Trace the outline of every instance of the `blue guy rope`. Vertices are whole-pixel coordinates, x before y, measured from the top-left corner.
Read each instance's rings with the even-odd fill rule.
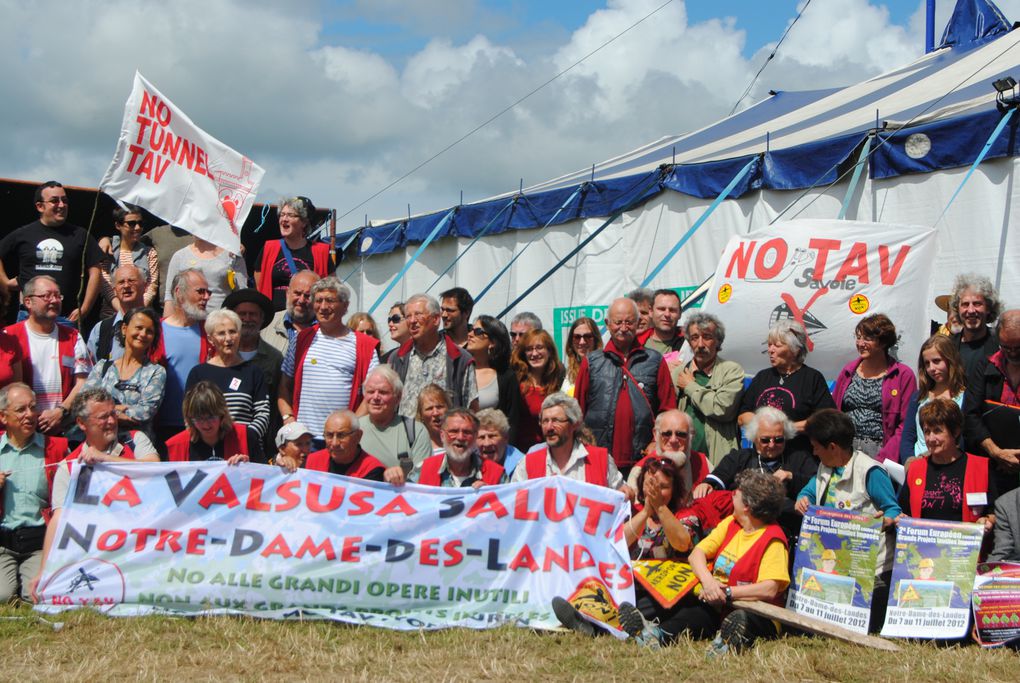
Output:
[[[472,240],[452,261],[437,277],[425,291],[427,294],[437,284],[476,243],[479,239],[486,235],[491,227],[493,226],[500,215],[516,204],[517,198],[515,197],[508,202],[483,228]]]
[[[451,209],[429,234],[426,239],[419,247],[411,258],[401,269],[378,298],[368,311],[371,316],[379,306],[386,298],[424,251],[431,243],[439,233],[449,222],[459,208],[459,206]]]
[[[653,280],[701,226],[720,204],[724,201],[737,185],[747,174],[757,160],[758,156],[753,156],[722,191],[707,209],[687,231],[652,271],[645,277],[640,286],[645,288]]]
[[[643,201],[645,192],[660,183],[664,174],[664,170],[660,168],[655,171],[653,180],[641,188],[636,194],[634,199],[612,213],[603,224],[583,240],[554,266],[501,311],[496,317],[502,318],[519,303],[528,296],[565,264],[580,252],[606,228],[624,213]]]
[[[534,239],[524,245],[521,249],[495,276],[480,292],[474,301],[476,306],[482,298],[492,287],[512,266],[515,262],[534,241]],[[567,208],[578,196],[588,183],[584,182],[574,192],[542,227],[536,234],[536,237],[550,225],[554,222],[561,212]]]
[[[1002,118],[987,140],[985,144],[963,179],[938,218],[933,224],[933,228],[942,220],[951,205],[979,165],[987,155],[992,145],[1005,127],[1013,117],[1016,112],[1016,107],[1010,109]]]
[[[851,200],[868,159],[870,151],[872,137],[870,134],[866,137],[865,142],[857,162],[847,191],[842,204],[838,217],[839,221],[845,219]]]

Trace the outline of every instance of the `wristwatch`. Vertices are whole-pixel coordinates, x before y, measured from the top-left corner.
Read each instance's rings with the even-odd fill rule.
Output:
[[[731,603],[733,599],[732,595],[732,591],[731,587],[727,585],[724,589],[724,591],[726,598],[727,603]]]

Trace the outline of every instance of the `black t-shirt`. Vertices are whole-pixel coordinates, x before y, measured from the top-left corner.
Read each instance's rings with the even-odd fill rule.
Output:
[[[925,490],[922,496],[920,517],[926,519],[961,522],[963,507],[966,503],[964,485],[967,458],[963,456],[948,464],[938,464],[927,458],[927,471],[925,481]],[[989,476],[986,512],[992,512],[997,495],[994,478]],[[902,486],[899,499],[901,508],[910,515],[910,486]]]
[[[293,274],[290,269],[282,248],[277,259],[271,269],[272,297],[275,310],[280,311],[286,309],[286,292]],[[304,270],[313,270],[313,259],[311,242],[307,242],[305,246],[299,249],[292,249],[291,254],[295,262],[296,272]],[[261,268],[264,247],[258,255],[256,262]],[[332,273],[332,263],[330,262],[327,267]]]
[[[104,257],[95,239],[88,236],[83,229],[68,223],[58,227],[48,227],[37,220],[12,232],[0,241],[0,257],[6,266],[16,263],[18,283],[20,287],[33,277],[47,274],[56,281],[63,296],[62,314],[66,316],[77,307],[77,296],[81,283],[83,256],[85,269],[95,266],[100,267]],[[8,276],[12,274],[8,268]]]
[[[742,397],[739,413],[752,412],[765,405],[777,408],[783,412],[794,422],[804,420],[819,409],[836,407],[823,375],[815,369],[807,366],[803,366],[787,377],[783,376],[772,367],[764,369],[755,375]],[[786,450],[792,452],[796,450],[811,452],[810,441],[805,435],[799,435],[787,445]]]
[[[335,462],[331,456],[328,460],[329,473],[347,476],[350,465],[353,465],[356,460],[346,465]],[[371,470],[362,478],[366,480],[381,482],[383,481],[384,469],[381,465]]]
[[[214,446],[210,446],[200,439],[196,442],[191,442],[189,450],[189,461],[226,460],[223,456],[225,449],[225,440],[221,440]],[[265,460],[258,435],[251,427],[247,427],[248,454],[251,462],[265,464]]]

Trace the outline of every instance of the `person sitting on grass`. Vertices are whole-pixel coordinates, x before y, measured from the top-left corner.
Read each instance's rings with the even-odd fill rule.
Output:
[[[787,537],[776,521],[783,508],[785,493],[783,484],[774,477],[759,471],[748,470],[738,474],[736,491],[733,497],[733,515],[725,519],[690,553],[689,562],[701,585],[698,596],[683,603],[658,625],[649,622],[635,605],[625,602],[619,607],[622,627],[640,644],[655,648],[672,643],[683,633],[697,639],[716,635],[709,652],[710,656],[744,649],[760,638],[776,637],[779,632],[774,622],[745,610],[731,608],[734,600],[771,602],[778,605],[789,583]]]

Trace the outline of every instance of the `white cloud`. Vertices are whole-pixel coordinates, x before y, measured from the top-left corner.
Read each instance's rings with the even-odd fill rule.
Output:
[[[455,5],[390,2],[374,5],[372,17],[433,38],[400,62],[371,47],[347,45],[324,28],[328,22],[316,1],[284,5],[237,0],[115,1],[49,4],[0,0],[0,55],[6,67],[0,78],[5,105],[0,117],[0,175],[35,180],[53,177],[75,184],[96,185],[109,161],[134,70],[139,70],[205,130],[248,155],[268,170],[260,199],[273,201],[281,194],[304,193],[323,206],[348,210],[662,4],[660,0],[611,0],[579,26],[559,32],[544,27],[545,45],[523,36],[520,44],[500,44],[485,29],[511,19],[472,0]],[[345,219],[344,226],[360,224],[364,213],[385,217],[438,209],[456,202],[462,189],[468,201],[548,179],[622,153],[658,137],[702,127],[727,113],[769,50],[763,46],[750,61],[742,57],[746,36],[730,18],[690,24],[684,4],[678,0],[420,171]],[[816,88],[852,82],[912,59],[920,50],[909,29],[889,24],[888,12],[863,0],[813,2],[756,88],[758,98],[769,88]],[[456,31],[442,33],[421,17],[441,17],[450,12]]]

